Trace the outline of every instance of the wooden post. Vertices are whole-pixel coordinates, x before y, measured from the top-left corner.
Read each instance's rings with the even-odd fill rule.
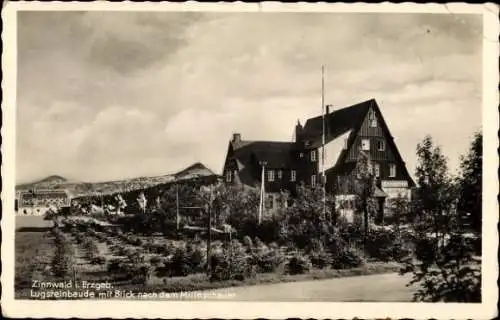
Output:
[[[229,230],[229,270],[230,280],[232,276],[231,270],[232,262],[232,253],[233,255],[232,246],[232,230],[233,229]]]
[[[210,278],[211,270],[211,246],[212,228],[211,230],[212,222],[211,204],[207,205],[208,220],[207,247],[207,274]]]
[[[176,226],[177,232],[179,229],[180,222],[179,209],[179,187],[177,183],[176,188]]]

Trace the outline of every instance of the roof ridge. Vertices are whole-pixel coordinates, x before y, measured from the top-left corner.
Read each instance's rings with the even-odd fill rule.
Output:
[[[248,143],[252,142],[258,142],[275,143],[293,143],[289,141],[275,140],[240,140],[240,142],[244,142]],[[232,140],[231,142],[233,142]]]

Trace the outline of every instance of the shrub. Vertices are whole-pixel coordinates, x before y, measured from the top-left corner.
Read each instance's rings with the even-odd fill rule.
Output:
[[[394,234],[386,231],[370,231],[366,238],[366,242],[365,249],[366,253],[371,257],[383,261],[388,261],[393,260],[393,249],[395,241]]]
[[[257,272],[264,273],[275,272],[282,263],[286,262],[286,258],[277,250],[273,250],[259,254],[255,254],[252,256],[252,260],[251,264],[257,266]]]
[[[106,258],[101,256],[96,256],[98,257],[94,257],[91,261],[92,264],[103,265],[106,263]]]
[[[97,245],[95,241],[89,238],[87,238],[83,243],[83,247],[85,251],[87,258],[92,261],[95,258],[99,256],[99,250]]]
[[[248,235],[243,238],[243,244],[248,250],[252,250],[250,249],[253,248],[253,242],[251,238]]]
[[[157,256],[153,256],[152,258],[151,256],[150,262],[152,265],[157,266],[162,262],[162,261],[161,257]]]
[[[192,272],[192,269],[190,264],[189,257],[187,251],[183,248],[178,248],[174,253],[171,261],[170,264],[171,275],[174,276],[186,276]]]
[[[346,248],[337,252],[332,255],[332,268],[337,269],[345,269],[358,267],[364,264],[364,261],[358,253],[350,249]]]
[[[321,269],[325,268],[332,264],[332,259],[331,255],[324,251],[320,251],[322,252],[314,252],[310,254],[310,259],[312,266],[316,268]]]
[[[447,244],[442,245],[439,249],[439,255],[435,239],[420,239],[417,249],[415,258],[418,260],[408,259],[401,273],[412,273],[413,277],[410,283],[419,285],[419,289],[414,294],[414,301],[447,302],[481,302],[481,267],[479,261],[474,256],[474,250],[469,242],[468,243],[462,234],[452,234]],[[428,250],[424,250],[426,245]]]
[[[53,232],[55,237],[56,251],[52,261],[52,270],[53,274],[57,277],[66,278],[72,276],[75,269],[75,256],[74,249],[69,240],[64,233],[62,233],[60,229],[54,227]]]
[[[292,275],[299,274],[303,274],[310,271],[311,267],[311,263],[309,259],[305,256],[301,255],[295,255],[290,258],[286,268],[287,272],[288,273]]]
[[[211,259],[211,273],[210,277],[211,281],[217,281],[234,279],[235,280],[243,280],[247,278],[255,276],[256,272],[256,267],[250,263],[250,256],[247,255],[244,247],[237,240],[233,240],[228,248],[215,252]]]

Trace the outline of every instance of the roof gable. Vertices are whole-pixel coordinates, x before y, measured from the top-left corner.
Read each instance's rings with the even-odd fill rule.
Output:
[[[374,98],[351,106],[334,111],[325,116],[325,120],[326,142],[330,141],[349,131],[350,130],[357,131],[361,125],[371,105],[375,103]],[[318,117],[311,118],[307,120],[302,131],[302,139],[312,141],[313,148],[316,144],[321,143],[323,131],[323,116],[316,116]]]

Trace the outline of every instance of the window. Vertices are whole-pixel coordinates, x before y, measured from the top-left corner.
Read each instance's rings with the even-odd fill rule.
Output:
[[[384,151],[385,149],[385,141],[383,140],[378,140],[377,143],[377,150],[380,151]]]
[[[365,150],[369,151],[370,149],[370,140],[368,139],[362,139],[361,145],[361,149],[364,150]]]
[[[377,121],[375,113],[372,109],[369,113],[369,116],[368,116],[370,124],[370,127],[377,127]]]
[[[374,172],[375,176],[376,177],[380,177],[380,165],[379,163],[375,163],[374,165],[375,173]]]
[[[314,187],[316,186],[316,175],[312,175],[311,178],[311,186]]]
[[[275,180],[274,171],[275,170],[269,170],[268,173],[268,181],[273,181]]]
[[[368,115],[370,120],[376,119],[375,118],[375,114],[373,110],[370,110],[369,114]]]
[[[314,151],[311,151],[311,162],[315,162],[316,160],[316,150],[312,150]]]
[[[274,196],[272,194],[268,194],[265,203],[266,209],[273,209],[274,205]]]
[[[282,172],[283,174],[282,170],[278,170],[278,179],[280,179],[281,181],[282,177]]]
[[[300,158],[303,158],[304,157],[304,153],[302,152],[300,152],[299,155]]]
[[[389,164],[389,177],[395,177],[396,175],[396,165],[394,164]]]
[[[290,181],[295,182],[296,180],[296,170],[291,170],[291,174]]]
[[[227,182],[231,182],[232,180],[232,173],[231,171],[227,171],[226,174],[226,180]]]

